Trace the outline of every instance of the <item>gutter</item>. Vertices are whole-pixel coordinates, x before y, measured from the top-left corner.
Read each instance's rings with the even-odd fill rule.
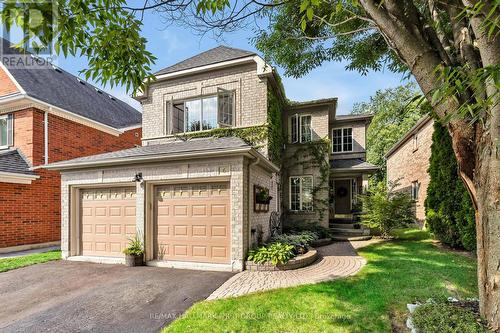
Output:
[[[0,181],[10,183],[27,184],[31,184],[32,181],[40,178],[40,176],[36,175],[29,175],[16,173],[4,172],[0,171]]]

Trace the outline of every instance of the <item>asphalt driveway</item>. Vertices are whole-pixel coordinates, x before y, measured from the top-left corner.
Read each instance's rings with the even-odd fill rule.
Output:
[[[85,331],[108,332],[155,332],[173,320],[190,307],[193,303],[204,299],[234,274],[222,272],[194,271],[152,267],[139,267],[131,268],[121,265],[110,265],[63,261],[54,261],[0,273],[0,332],[77,332]]]

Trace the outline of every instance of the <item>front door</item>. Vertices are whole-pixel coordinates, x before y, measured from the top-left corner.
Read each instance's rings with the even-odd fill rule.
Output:
[[[351,214],[351,179],[346,179],[344,180],[334,180],[334,187],[335,191],[334,195],[335,207],[335,214]]]

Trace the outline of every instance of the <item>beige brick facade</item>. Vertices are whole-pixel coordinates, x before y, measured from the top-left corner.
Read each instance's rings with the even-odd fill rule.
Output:
[[[387,178],[389,182],[396,182],[400,184],[394,190],[405,191],[411,194],[412,183],[416,182],[420,183],[418,197],[416,201],[416,217],[422,223],[425,219],[425,210],[424,203],[430,178],[428,172],[431,149],[433,129],[433,122],[431,118],[427,118],[423,123],[417,124],[417,127],[410,131],[403,141],[399,143],[396,149],[387,156]]]
[[[154,83],[149,88],[148,98],[142,102],[143,114],[143,144],[149,144],[160,143],[171,140],[166,134],[166,112],[165,107],[167,102],[207,95],[216,94],[218,88],[235,91],[235,127],[244,127],[262,125],[267,122],[267,78],[257,76],[257,64],[243,65],[215,71]]]

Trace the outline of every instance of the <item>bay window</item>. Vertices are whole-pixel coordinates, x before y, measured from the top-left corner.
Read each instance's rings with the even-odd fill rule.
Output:
[[[0,115],[0,149],[4,149],[7,148],[13,144],[13,119],[12,114],[8,114],[10,115]]]
[[[210,130],[216,128],[233,126],[234,114],[234,91],[219,89],[217,95],[203,97],[182,101],[167,103],[166,111],[167,117],[166,130],[167,134],[175,134],[177,133]]]
[[[290,193],[290,198],[289,207],[291,211],[313,211],[313,176],[291,176],[290,179],[289,189]]]
[[[303,143],[312,141],[312,129],[311,122],[312,120],[311,115],[299,115],[297,114],[290,117],[290,142],[293,143],[299,143],[297,142]]]
[[[353,147],[352,128],[341,128],[337,129],[332,129],[332,148],[333,152],[349,152],[353,151]]]

